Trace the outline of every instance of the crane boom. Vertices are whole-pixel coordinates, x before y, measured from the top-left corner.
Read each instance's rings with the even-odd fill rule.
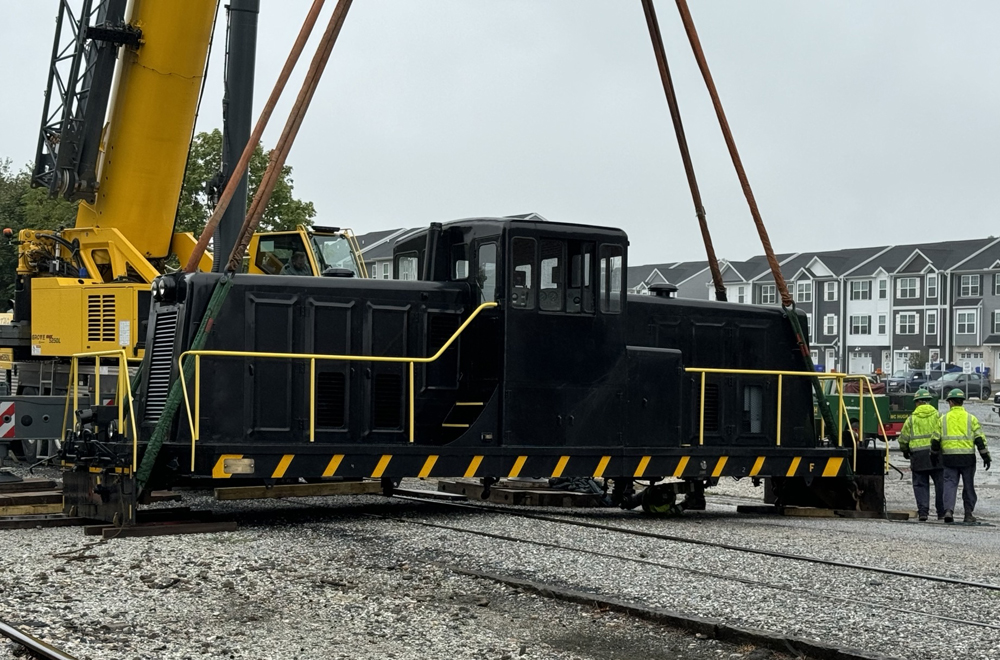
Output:
[[[82,201],[75,227],[115,228],[147,259],[163,258],[169,255],[177,202],[195,118],[217,4],[215,0],[134,0],[126,22],[142,31],[142,40],[138,49],[122,48],[119,77],[112,100],[98,173],[99,185],[94,203]]]

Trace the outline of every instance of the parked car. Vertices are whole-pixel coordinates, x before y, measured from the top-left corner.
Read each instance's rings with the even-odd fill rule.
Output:
[[[886,381],[888,392],[892,393],[905,392],[912,393],[929,381],[935,380],[941,376],[941,372],[932,372],[931,377],[929,379],[926,371],[922,370],[900,370],[893,373]]]
[[[952,372],[944,374],[940,379],[926,384],[925,387],[933,394],[943,399],[951,389],[956,388],[963,390],[967,398],[977,398],[985,400],[992,395],[990,381],[981,374],[977,373],[964,373]]]

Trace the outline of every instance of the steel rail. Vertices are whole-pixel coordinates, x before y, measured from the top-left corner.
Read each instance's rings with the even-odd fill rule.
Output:
[[[34,637],[7,623],[0,621],[0,634],[12,640],[18,644],[24,647],[37,656],[51,660],[76,660],[76,658]]]
[[[613,525],[574,520],[514,510],[500,505],[483,506],[475,504],[424,499],[417,497],[396,495],[397,499],[425,502],[452,507],[509,514],[540,521],[558,523],[630,535],[728,550],[777,558],[865,571],[935,582],[945,583],[1000,592],[1000,585],[977,582],[943,576],[929,575],[888,568],[879,567],[782,552],[778,552],[718,542],[640,530],[632,530]]]
[[[508,535],[413,519],[372,514],[366,514],[371,516],[430,528],[460,532],[498,540],[522,543],[552,549],[574,552],[602,558],[623,561],[672,570],[779,591],[804,595],[822,600],[830,599],[905,613],[921,615],[953,623],[963,624],[1000,630],[1000,625],[977,620],[963,619],[921,610],[915,610],[877,601],[870,601],[812,590],[777,584],[770,582],[735,576],[638,557],[629,557],[601,551],[573,547],[558,543],[521,538]]]

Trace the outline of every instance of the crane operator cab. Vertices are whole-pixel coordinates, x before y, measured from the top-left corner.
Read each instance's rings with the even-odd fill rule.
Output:
[[[294,231],[260,232],[253,235],[248,249],[247,272],[255,274],[331,276],[338,277],[367,277],[356,239],[350,229],[328,227],[299,225]]]

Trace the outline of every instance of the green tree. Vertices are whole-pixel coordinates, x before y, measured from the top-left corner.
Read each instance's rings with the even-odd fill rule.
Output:
[[[210,132],[201,132],[194,139],[191,146],[177,220],[176,231],[189,231],[199,236],[212,212],[212,203],[206,190],[221,168],[222,132],[216,129]],[[299,224],[311,225],[316,214],[313,203],[296,199],[293,195],[292,167],[285,165],[264,213],[259,230],[266,231],[293,229]],[[258,144],[251,158],[249,169],[248,198],[248,208],[264,174],[270,154]]]
[[[78,204],[61,199],[50,199],[46,189],[30,188],[30,167],[15,172],[9,159],[0,160],[0,228],[11,228],[15,239],[21,229],[46,229],[51,230],[74,226]],[[13,297],[17,263],[17,247],[10,240],[0,239],[0,303],[0,307],[6,308],[8,300]]]

